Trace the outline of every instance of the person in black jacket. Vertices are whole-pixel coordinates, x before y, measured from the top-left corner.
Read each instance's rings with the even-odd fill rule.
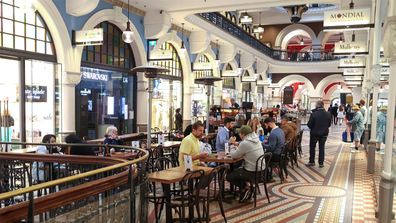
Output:
[[[308,166],[315,166],[314,158],[315,160],[315,151],[316,143],[319,142],[319,166],[321,169],[324,165],[324,156],[325,144],[329,132],[329,128],[331,125],[331,114],[324,109],[324,105],[322,101],[318,101],[316,104],[316,108],[311,115],[308,124],[307,124],[310,129],[310,154],[309,163],[305,164]]]

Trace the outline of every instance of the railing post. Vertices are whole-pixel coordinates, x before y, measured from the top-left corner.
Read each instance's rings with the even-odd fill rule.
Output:
[[[29,200],[28,211],[28,215],[27,222],[29,223],[33,223],[34,221],[34,195],[32,190],[30,193],[29,191]],[[33,182],[32,178],[33,178],[32,174],[28,177],[29,182],[29,186],[32,186]]]
[[[130,221],[131,223],[135,223],[136,215],[135,211],[136,211],[135,193],[135,188],[133,176],[133,169],[131,164],[129,167],[129,175],[128,180],[129,178],[130,196]]]

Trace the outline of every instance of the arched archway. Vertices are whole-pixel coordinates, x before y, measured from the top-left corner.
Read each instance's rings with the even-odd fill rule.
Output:
[[[316,44],[316,36],[313,30],[309,27],[305,25],[301,24],[293,24],[286,27],[280,31],[276,38],[275,43],[275,47],[279,48],[283,50],[286,49],[288,41],[293,37],[297,35],[305,36],[310,38],[314,44],[314,41]]]
[[[318,97],[316,93],[315,94],[315,89],[311,81],[305,77],[301,75],[292,74],[285,77],[278,82],[279,89],[276,95],[281,95],[281,92],[283,88],[297,82],[304,82],[308,92],[311,97]]]

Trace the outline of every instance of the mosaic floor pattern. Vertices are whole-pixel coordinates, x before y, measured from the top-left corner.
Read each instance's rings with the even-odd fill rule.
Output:
[[[288,222],[375,222],[376,193],[373,175],[367,174],[366,169],[366,153],[362,151],[355,153],[351,153],[350,144],[341,142],[341,135],[344,127],[332,127],[326,144],[325,159],[325,164],[324,168],[319,168],[318,165],[311,167],[303,165],[308,162],[309,153],[308,151],[309,135],[309,131],[305,131],[302,144],[303,146],[303,154],[299,161],[299,167],[288,168],[289,174],[287,181],[281,184],[279,178],[275,177],[275,182],[268,185],[271,202],[269,204],[264,194],[258,196],[257,207],[253,208],[253,202],[241,203],[235,200],[224,204],[225,209],[228,222],[277,222],[281,223]],[[211,222],[217,223],[224,222],[219,210],[217,203],[213,202],[210,208],[211,218]],[[264,191],[263,187],[259,190]]]

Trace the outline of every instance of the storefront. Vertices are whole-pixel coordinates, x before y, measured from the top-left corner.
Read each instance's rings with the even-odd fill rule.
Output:
[[[183,77],[182,68],[179,55],[173,45],[168,42],[164,42],[159,48],[159,50],[167,51],[171,54],[171,58],[163,60],[151,60],[150,63],[154,65],[160,66],[168,69],[171,71],[166,75],[161,78],[154,80],[152,112],[152,127],[165,132],[172,130],[176,128],[175,123],[175,112],[177,108],[182,108],[183,98],[183,92],[182,88],[183,84]]]
[[[264,86],[262,85],[257,85],[257,102],[255,106],[255,107],[259,109],[263,107],[264,107],[264,97],[265,93],[264,90]],[[258,80],[260,81],[264,81],[262,77],[261,76],[260,74]]]
[[[252,102],[251,94],[252,88],[251,83],[249,82],[243,82],[242,85],[242,102]],[[248,77],[250,76],[248,71],[246,70],[243,75],[244,77]]]
[[[135,66],[135,62],[133,53],[129,44],[124,43],[121,37],[122,31],[112,23],[106,22],[102,22],[96,28],[103,28],[103,45],[85,46],[82,57],[81,68],[81,81],[76,87],[76,131],[79,136],[88,139],[94,139],[103,137],[108,126],[113,125],[117,127],[120,134],[130,133],[134,131],[136,126],[136,116],[135,112],[136,104],[136,87],[137,81],[135,76],[130,76],[128,72]]]
[[[45,134],[58,134],[61,130],[60,122],[61,118],[60,106],[61,79],[60,81],[61,70],[61,66],[56,63],[56,54],[51,35],[45,23],[38,12],[28,12],[22,11],[20,6],[14,4],[14,1],[0,1],[1,12],[0,21],[2,25],[0,31],[1,38],[0,45],[0,66],[2,70],[2,77],[0,80],[0,96],[2,121],[1,132],[1,141],[7,141],[40,142],[42,138]]]
[[[223,77],[222,88],[222,105],[220,105],[224,108],[229,108],[231,105],[231,100],[232,98],[236,100],[238,99],[238,92],[236,88],[235,78],[233,77]],[[227,64],[225,68],[225,72],[228,72],[233,70],[230,64]],[[238,104],[240,103],[238,102],[237,102]]]

